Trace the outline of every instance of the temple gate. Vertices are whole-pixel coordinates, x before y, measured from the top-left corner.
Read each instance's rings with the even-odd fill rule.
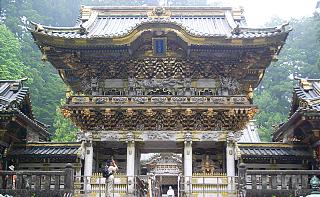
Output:
[[[242,134],[242,130],[258,109],[253,104],[253,89],[258,85],[271,61],[276,60],[290,30],[284,25],[279,27],[254,29],[246,27],[242,11],[229,8],[201,7],[94,7],[82,6],[80,18],[74,27],[49,27],[34,23],[30,30],[43,55],[42,59],[51,62],[70,89],[67,95],[67,101],[62,110],[65,117],[70,118],[81,130],[77,138],[82,141],[85,155],[84,164],[85,187],[93,192],[103,181],[95,179],[106,159],[114,158],[118,162],[120,170],[115,180],[117,188],[112,192],[117,196],[138,196],[137,179],[141,174],[140,158],[142,153],[169,152],[182,155],[181,184],[179,195],[184,196],[209,196],[236,195],[236,154],[237,142]]]

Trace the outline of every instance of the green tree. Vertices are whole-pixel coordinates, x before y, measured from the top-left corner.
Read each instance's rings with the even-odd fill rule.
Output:
[[[27,68],[23,63],[21,60],[21,46],[19,41],[10,30],[6,28],[5,24],[0,24],[0,79],[17,79],[21,78],[26,77],[26,74]]]
[[[76,140],[76,135],[79,130],[77,127],[75,127],[73,123],[68,119],[63,116],[60,109],[65,103],[64,99],[63,101],[62,99],[61,102],[59,106],[57,106],[56,110],[56,114],[54,118],[54,125],[56,129],[54,136],[52,140],[58,142],[71,142]]]
[[[289,35],[285,45],[279,56],[279,61],[273,64],[267,69],[264,77],[261,83],[255,92],[255,97],[254,102],[259,106],[259,112],[256,116],[261,138],[265,141],[270,141],[274,130],[275,130],[274,126],[278,126],[281,122],[285,122],[287,120],[291,104],[292,90],[297,81],[292,78],[296,77],[319,78],[320,72],[317,62],[319,58],[320,45],[317,41],[317,31],[315,27],[318,22],[315,17],[311,17],[298,20],[291,20],[290,25],[293,29],[293,30]],[[284,23],[280,18],[274,18],[272,23],[267,24],[267,26],[275,26]]]
[[[20,44],[21,48],[19,54],[21,61],[27,68],[28,73],[22,72],[23,77],[28,76],[29,78],[28,82],[27,82],[31,92],[31,98],[33,105],[33,110],[37,118],[41,121],[51,126],[50,131],[53,133],[56,129],[53,124],[56,108],[64,94],[65,86],[55,69],[48,63],[44,63],[40,61],[41,54],[37,46],[35,45],[30,33],[27,31],[24,23],[26,18],[30,20],[42,23],[58,25],[59,21],[63,25],[72,25],[76,19],[80,5],[80,1],[76,0],[48,0],[44,1],[36,0],[28,0],[18,1],[4,0],[2,3],[3,10],[6,10],[4,24],[5,22],[7,28],[11,30]],[[12,74],[11,78],[20,78],[20,75]],[[74,9],[67,9],[74,6],[78,7]],[[20,67],[18,63],[16,67]],[[6,67],[10,69],[14,67]]]

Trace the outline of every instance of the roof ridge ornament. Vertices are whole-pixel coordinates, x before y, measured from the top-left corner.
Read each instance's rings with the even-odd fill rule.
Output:
[[[306,91],[308,91],[313,89],[312,84],[311,82],[306,79],[300,78],[300,86]]]
[[[237,24],[237,26],[232,30],[232,34],[239,35],[241,33],[241,29],[239,24]]]
[[[84,35],[88,34],[88,32],[86,28],[82,26],[84,25],[80,24],[80,30],[79,31],[80,35]]]
[[[156,18],[160,19],[165,18],[170,18],[171,14],[172,13],[168,10],[167,10],[163,7],[154,7],[152,11],[147,13],[148,17],[152,18]]]

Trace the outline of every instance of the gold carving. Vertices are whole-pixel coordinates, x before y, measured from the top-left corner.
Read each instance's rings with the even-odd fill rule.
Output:
[[[142,130],[182,131],[199,130],[197,131],[222,130],[239,130],[244,128],[247,122],[254,114],[256,110],[250,108],[237,110],[238,109],[221,109],[209,108],[208,111],[194,107],[181,109],[173,108],[158,109],[150,106],[146,107],[130,108],[132,107],[119,109],[116,105],[113,109],[103,107],[99,109],[91,110],[85,107],[76,110],[72,110],[73,106],[68,110],[63,109],[66,115],[65,116],[70,118],[79,127],[84,130],[92,129],[97,130],[137,130],[144,131]]]
[[[253,41],[254,44],[262,44],[266,43],[266,39],[264,38],[255,38]]]
[[[242,45],[243,44],[243,40],[241,39],[232,39],[231,42],[231,44],[236,45]]]

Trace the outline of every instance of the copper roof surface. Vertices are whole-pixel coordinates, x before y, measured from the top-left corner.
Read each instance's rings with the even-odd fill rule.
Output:
[[[80,152],[81,146],[81,142],[73,143],[56,143],[49,142],[45,143],[30,143],[21,145],[21,144],[18,145],[14,147],[9,151],[8,155],[9,157],[16,156],[39,157],[43,157],[43,156],[47,157],[66,156],[76,156],[81,153]]]
[[[287,157],[313,157],[313,152],[306,147],[300,146],[295,146],[286,144],[278,143],[253,143],[247,144],[249,143],[243,144],[239,143],[238,146],[240,150],[241,157],[282,157],[280,156]]]
[[[80,19],[75,27],[59,27],[39,26],[35,22],[35,31],[55,37],[72,38],[112,38],[123,37],[135,31],[140,27],[150,25],[156,27],[160,25],[170,25],[175,26],[190,35],[196,37],[223,37],[227,39],[232,39],[234,38],[243,39],[262,38],[275,36],[279,34],[288,33],[284,26],[271,28],[246,28],[246,23],[242,13],[231,8],[201,7],[168,7],[164,8],[169,12],[164,11],[164,17],[150,14],[154,8],[150,7],[91,7],[83,6]],[[147,30],[150,28],[149,26],[143,29]]]

